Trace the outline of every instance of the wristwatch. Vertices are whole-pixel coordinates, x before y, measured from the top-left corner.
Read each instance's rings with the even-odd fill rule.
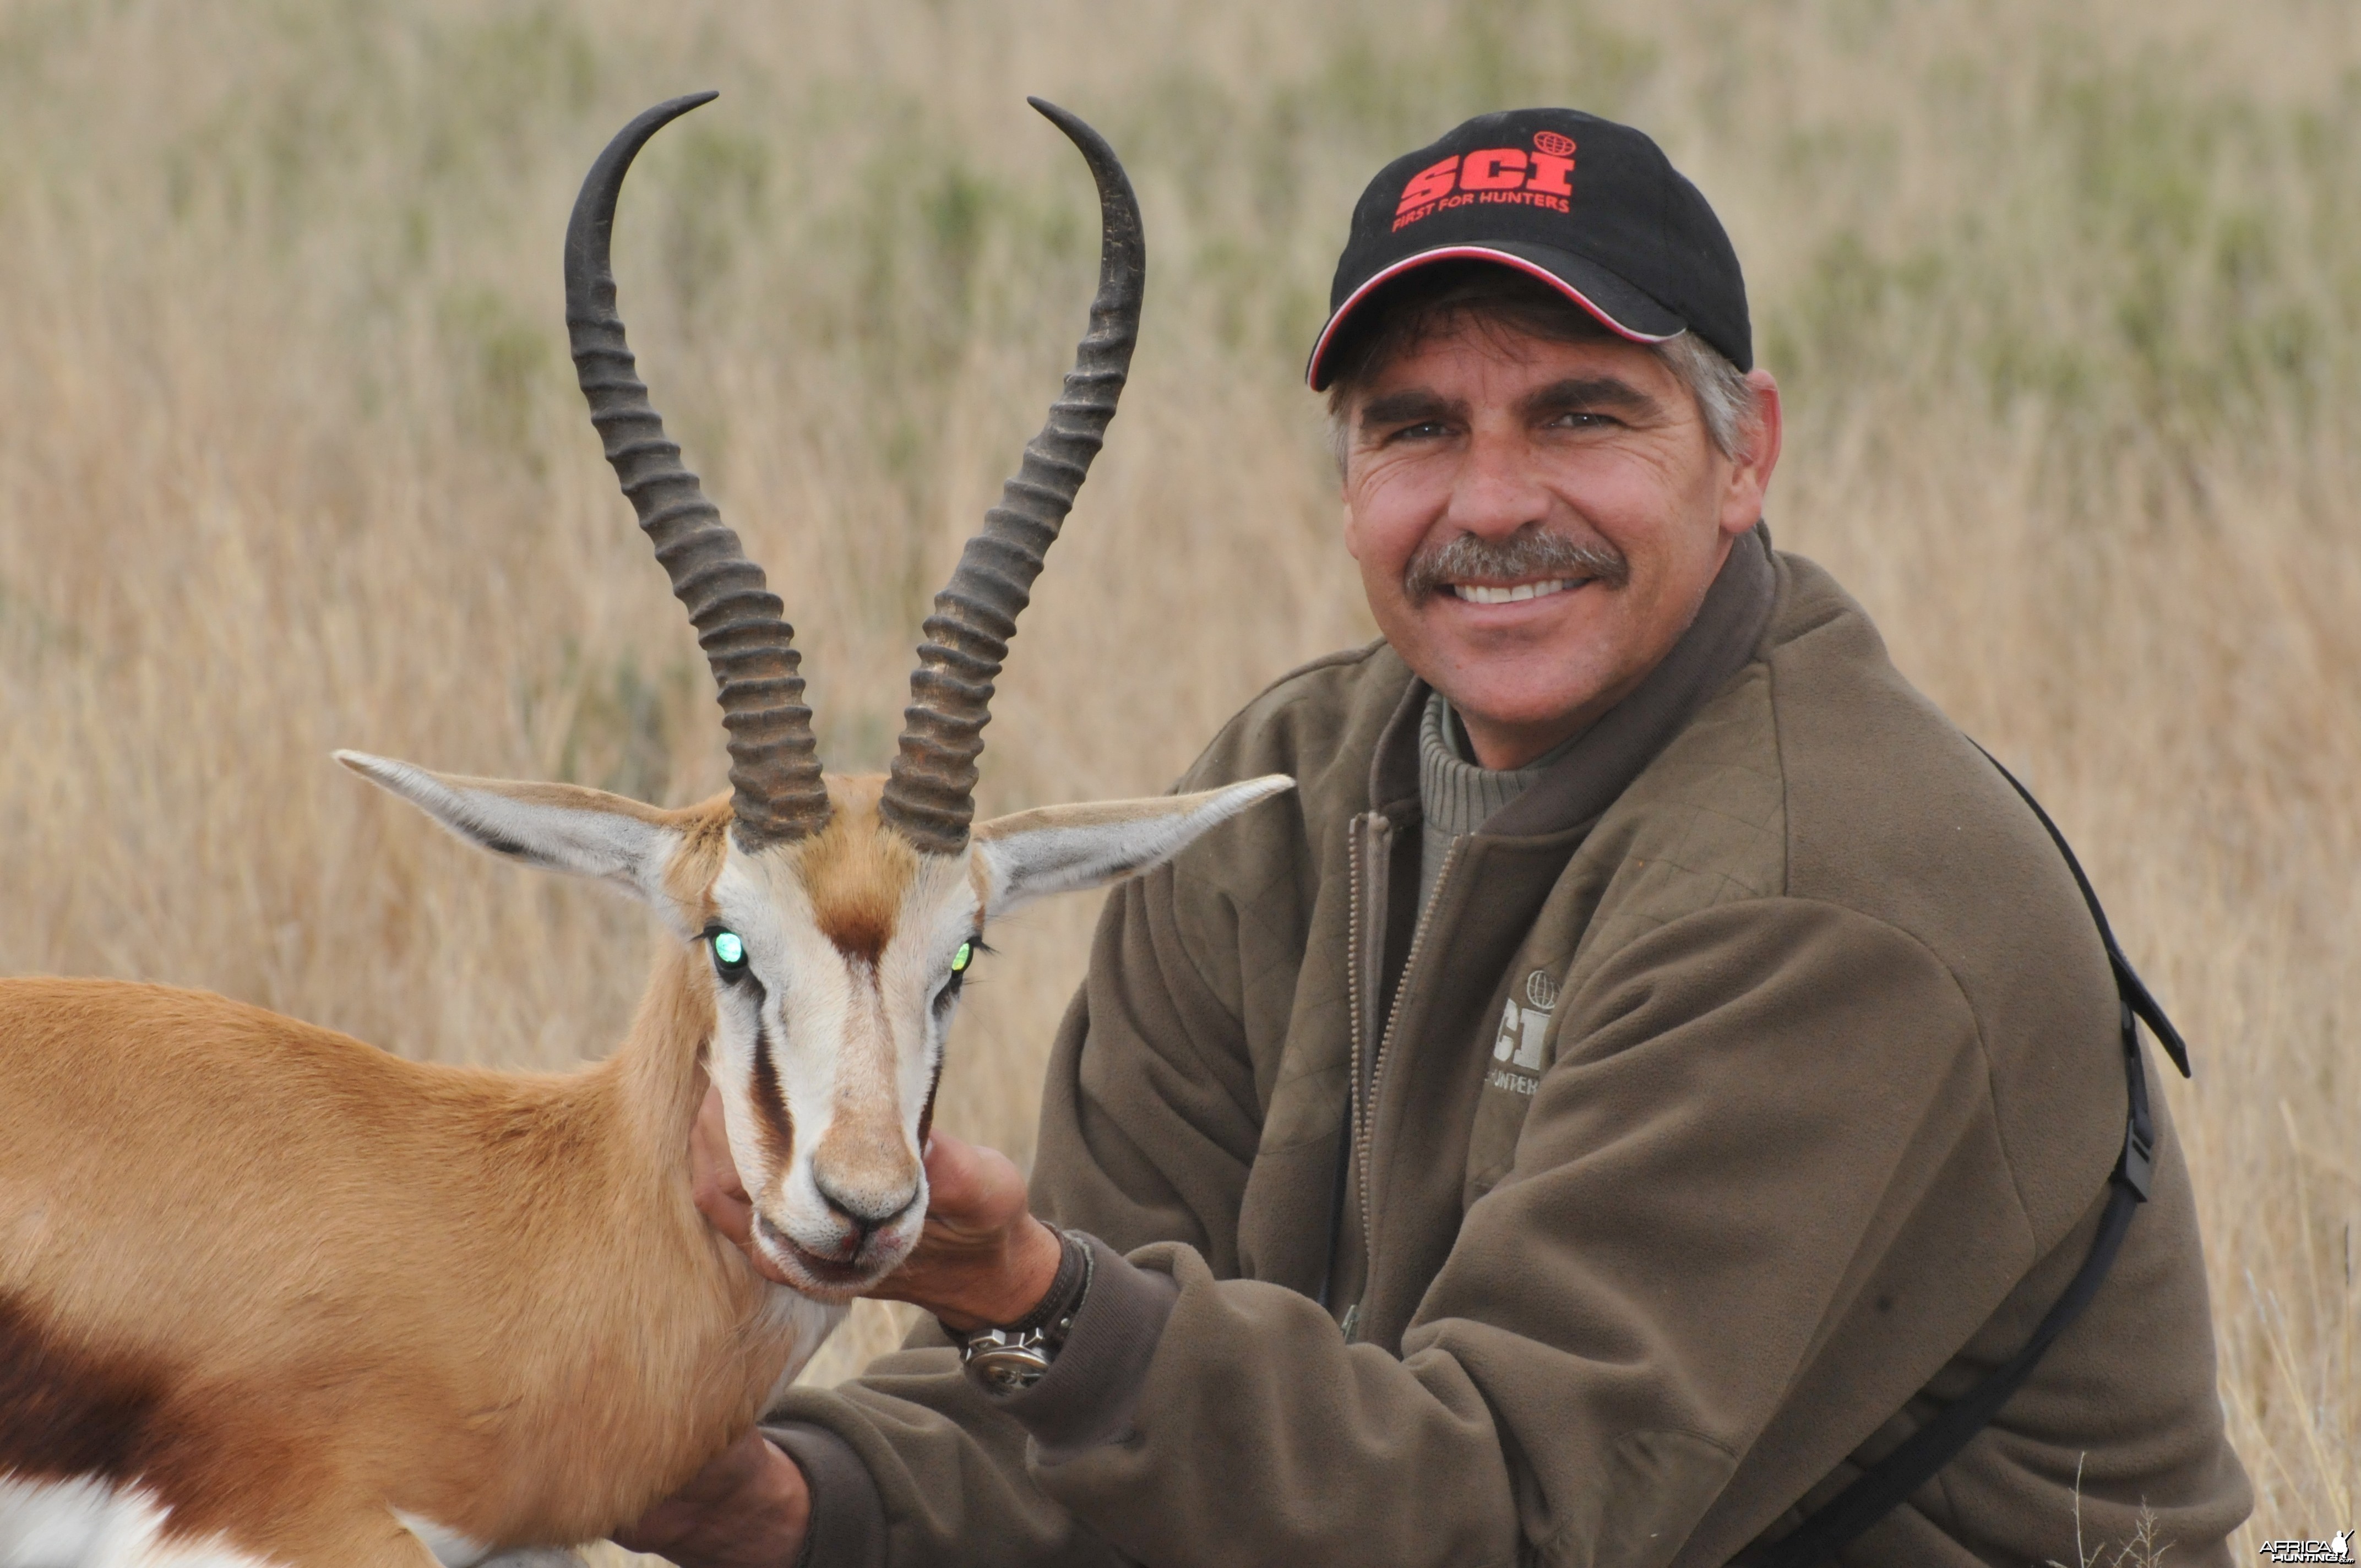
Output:
[[[951,1337],[960,1343],[964,1370],[994,1393],[1015,1393],[1032,1387],[1049,1371],[1070,1332],[1074,1319],[1086,1298],[1094,1266],[1089,1245],[1073,1233],[1060,1231],[1061,1256],[1059,1270],[1042,1301],[1016,1324],[989,1326],[962,1333],[953,1330]]]

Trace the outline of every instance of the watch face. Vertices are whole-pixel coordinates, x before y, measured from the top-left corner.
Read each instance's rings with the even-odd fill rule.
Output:
[[[1034,1345],[1016,1344],[972,1349],[965,1358],[966,1368],[996,1391],[1014,1391],[1031,1387],[1048,1371],[1051,1358]]]

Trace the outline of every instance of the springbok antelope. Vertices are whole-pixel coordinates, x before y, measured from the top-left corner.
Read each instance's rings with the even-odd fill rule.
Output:
[[[928,1198],[922,1162],[949,1019],[988,916],[1145,870],[1291,780],[1277,775],[1193,796],[1038,809],[971,827],[980,733],[1014,624],[1112,416],[1135,340],[1145,257],[1136,201],[1112,149],[1078,118],[1036,102],[1082,150],[1097,181],[1104,226],[1098,297],[1065,392],[928,618],[898,753],[884,778],[823,775],[783,608],[663,433],[617,316],[609,245],[617,192],[640,147],[710,93],[659,104],[619,133],[590,170],[569,222],[565,260],[571,351],[607,455],[700,636],[729,733],[730,795],[671,811],[583,788],[461,778],[351,752],[338,759],[472,843],[528,865],[609,881],[648,903],[666,933],[630,1035],[606,1061],[569,1077],[507,1074],[405,1061],[335,1033],[199,992],[83,980],[0,981],[0,1565],[158,1563],[244,1568],[432,1568],[597,1539],[633,1519],[746,1429],[864,1288],[901,1263],[917,1242]],[[686,1147],[708,1079],[722,1093],[731,1155],[754,1205],[756,1244],[796,1289],[771,1285],[694,1210]]]

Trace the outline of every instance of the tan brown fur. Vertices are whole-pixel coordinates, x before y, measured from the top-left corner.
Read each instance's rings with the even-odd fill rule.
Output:
[[[91,1470],[140,1482],[171,1509],[174,1534],[221,1535],[242,1549],[295,1563],[424,1565],[432,1558],[387,1512],[396,1506],[488,1544],[593,1540],[634,1517],[752,1421],[794,1348],[769,1287],[696,1213],[686,1176],[686,1135],[705,1089],[699,1056],[711,1018],[708,972],[696,948],[665,943],[629,1037],[610,1059],[572,1076],[508,1074],[404,1061],[343,1036],[206,993],[99,981],[0,981],[0,1097],[11,1130],[0,1147],[0,1326],[37,1357],[51,1407],[21,1398],[0,1409],[0,1468],[37,1476],[32,1458],[71,1423],[54,1400],[107,1393],[137,1417],[124,1445]],[[710,806],[667,818],[692,830],[673,885],[685,894],[717,857],[719,817]]]
[[[715,913],[710,893],[726,857],[731,816],[727,794],[718,795],[695,806],[666,816],[665,820],[684,835],[683,844],[666,868],[665,889],[684,915],[687,927],[700,930]]]
[[[797,873],[809,898],[820,929],[841,952],[874,965],[891,939],[918,869],[918,855],[905,838],[881,826],[876,802],[885,782],[884,774],[828,778],[833,813],[825,830],[794,850]]]

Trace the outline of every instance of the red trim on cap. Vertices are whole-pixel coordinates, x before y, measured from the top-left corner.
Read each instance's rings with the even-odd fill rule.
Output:
[[[1650,344],[1666,342],[1679,334],[1650,334],[1627,328],[1576,289],[1540,265],[1511,254],[1480,246],[1453,246],[1422,252],[1387,267],[1363,283],[1333,313],[1316,342],[1306,372],[1307,385],[1318,391],[1320,362],[1341,323],[1370,291],[1405,271],[1435,261],[1457,258],[1480,258],[1502,264],[1545,281],[1576,303],[1614,334],[1632,342]]]

